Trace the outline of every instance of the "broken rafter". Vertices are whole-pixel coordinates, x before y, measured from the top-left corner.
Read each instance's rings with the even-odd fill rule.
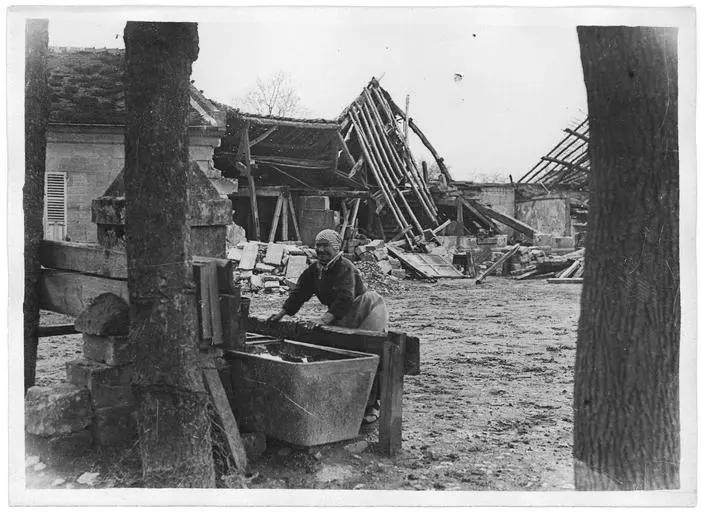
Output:
[[[277,125],[272,127],[259,136],[254,139],[249,143],[249,147],[252,147],[257,144],[261,142],[278,129]]]
[[[540,159],[561,165],[570,169],[585,173],[589,172],[588,170],[578,165],[571,163],[567,161],[549,157],[545,156]]]
[[[585,135],[569,128],[566,128],[564,131],[569,134],[581,139],[582,140],[588,143],[589,142],[589,138]]]

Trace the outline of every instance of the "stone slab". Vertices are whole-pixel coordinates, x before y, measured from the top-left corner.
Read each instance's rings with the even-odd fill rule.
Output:
[[[120,366],[133,362],[135,352],[135,348],[133,344],[129,342],[128,336],[99,336],[83,333],[83,355],[87,359],[113,366]]]
[[[87,389],[71,384],[64,383],[48,387],[35,386],[28,389],[25,398],[25,429],[27,433],[40,436],[52,436],[82,431],[92,423],[92,407],[90,399],[90,394]]]
[[[238,269],[243,270],[252,270],[255,266],[258,254],[258,244],[254,242],[249,242],[244,245],[240,262],[239,263]]]
[[[133,365],[113,366],[85,359],[66,362],[67,380],[73,385],[86,387],[89,391],[91,402],[95,408],[134,404],[134,398],[131,387],[131,378],[133,374]]]
[[[266,254],[263,263],[269,265],[277,266],[281,265],[285,250],[285,245],[272,243],[268,244]]]
[[[290,256],[288,260],[285,274],[285,278],[296,283],[298,278],[307,267],[307,256]]]
[[[77,317],[75,321],[75,327],[77,331],[88,334],[114,336],[128,335],[129,325],[129,306],[125,300],[111,293],[103,293],[94,298],[91,302]]]

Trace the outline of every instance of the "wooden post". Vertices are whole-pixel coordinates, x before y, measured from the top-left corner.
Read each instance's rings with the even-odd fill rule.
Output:
[[[493,272],[499,265],[503,263],[517,252],[520,247],[520,244],[516,244],[513,248],[501,257],[493,264],[478,277],[475,282],[477,284],[481,284],[487,276]]]
[[[221,310],[219,300],[219,294],[218,275],[216,263],[210,261],[205,267],[206,279],[207,279],[211,319],[212,345],[219,346],[223,343]]]
[[[292,196],[288,196],[288,205],[290,212],[290,218],[291,216],[293,226],[295,230],[296,236],[296,240],[301,240],[301,234],[299,229],[298,222],[294,206],[294,202]]]
[[[283,195],[282,210],[282,240],[287,241],[289,238],[289,221],[288,212],[289,202],[289,198]]]
[[[390,457],[395,456],[401,448],[403,383],[404,371],[403,364],[406,348],[406,333],[391,333],[388,339],[384,344],[382,361],[380,398],[381,406],[379,433],[379,444],[381,452]]]
[[[463,224],[464,224],[464,219],[463,214],[464,216],[463,209],[463,204],[462,200],[456,200],[457,217],[456,219],[458,223]]]
[[[274,213],[270,232],[268,242],[273,244],[277,230],[283,202],[283,198],[282,194],[277,197],[276,205]]]
[[[242,158],[242,161],[244,173],[248,181],[248,185],[250,189],[250,202],[254,223],[254,232],[255,240],[260,240],[260,225],[255,183],[252,175],[249,136],[249,128],[250,124],[247,120],[245,126],[242,132],[241,141],[239,147],[239,151],[237,154],[237,158]]]
[[[39,302],[39,289],[41,270],[39,259],[39,245],[44,236],[43,225],[44,191],[46,148],[46,130],[48,125],[50,94],[47,78],[48,36],[48,20],[27,19],[25,31],[25,142],[25,182],[23,188],[23,204],[25,228],[24,237],[24,299],[23,303],[24,329],[24,391],[35,384],[35,379],[40,311]]]

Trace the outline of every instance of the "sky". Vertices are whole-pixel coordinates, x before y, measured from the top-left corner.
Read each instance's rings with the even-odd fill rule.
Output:
[[[307,117],[335,118],[359,93],[373,76],[381,79],[380,83],[403,108],[407,93],[410,97],[409,114],[445,160],[455,179],[483,181],[517,179],[526,172],[564,136],[563,130],[586,117],[586,98],[574,21],[538,23],[546,17],[520,16],[514,9],[486,15],[469,8],[228,8],[223,15],[198,15],[188,19],[198,22],[200,52],[191,77],[206,96],[230,105],[254,86],[257,78],[265,78],[280,70],[286,72],[297,90]],[[119,13],[85,9],[49,16],[50,46],[123,47],[122,37],[125,20],[136,18]],[[432,160],[417,137],[410,138],[415,158]]]

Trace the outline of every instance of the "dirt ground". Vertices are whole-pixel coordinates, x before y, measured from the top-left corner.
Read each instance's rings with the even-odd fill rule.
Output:
[[[357,439],[308,449],[268,440],[268,448],[244,478],[226,474],[218,484],[223,487],[276,488],[456,490],[573,490],[572,445],[572,405],[574,356],[581,284],[552,285],[543,280],[519,281],[492,276],[479,286],[472,280],[444,280],[431,284],[406,279],[400,292],[385,297],[390,313],[390,328],[419,336],[421,345],[421,375],[405,377],[402,451],[392,460],[377,454],[377,424],[362,428]],[[109,465],[92,455],[63,468],[27,469],[29,487],[85,487],[75,481],[85,471],[101,472],[94,485],[100,487],[139,486],[138,471],[129,474],[126,466],[139,467],[136,448],[118,454],[125,468],[115,468],[113,453]],[[38,384],[45,386],[65,379],[65,361],[81,356],[80,336],[65,336],[41,339],[38,367]],[[253,294],[251,314],[262,316],[277,310],[286,296]],[[297,316],[313,320],[320,316],[324,308],[313,298]],[[354,454],[344,447],[359,440],[366,449]],[[56,314],[43,317],[43,323],[58,322]]]

